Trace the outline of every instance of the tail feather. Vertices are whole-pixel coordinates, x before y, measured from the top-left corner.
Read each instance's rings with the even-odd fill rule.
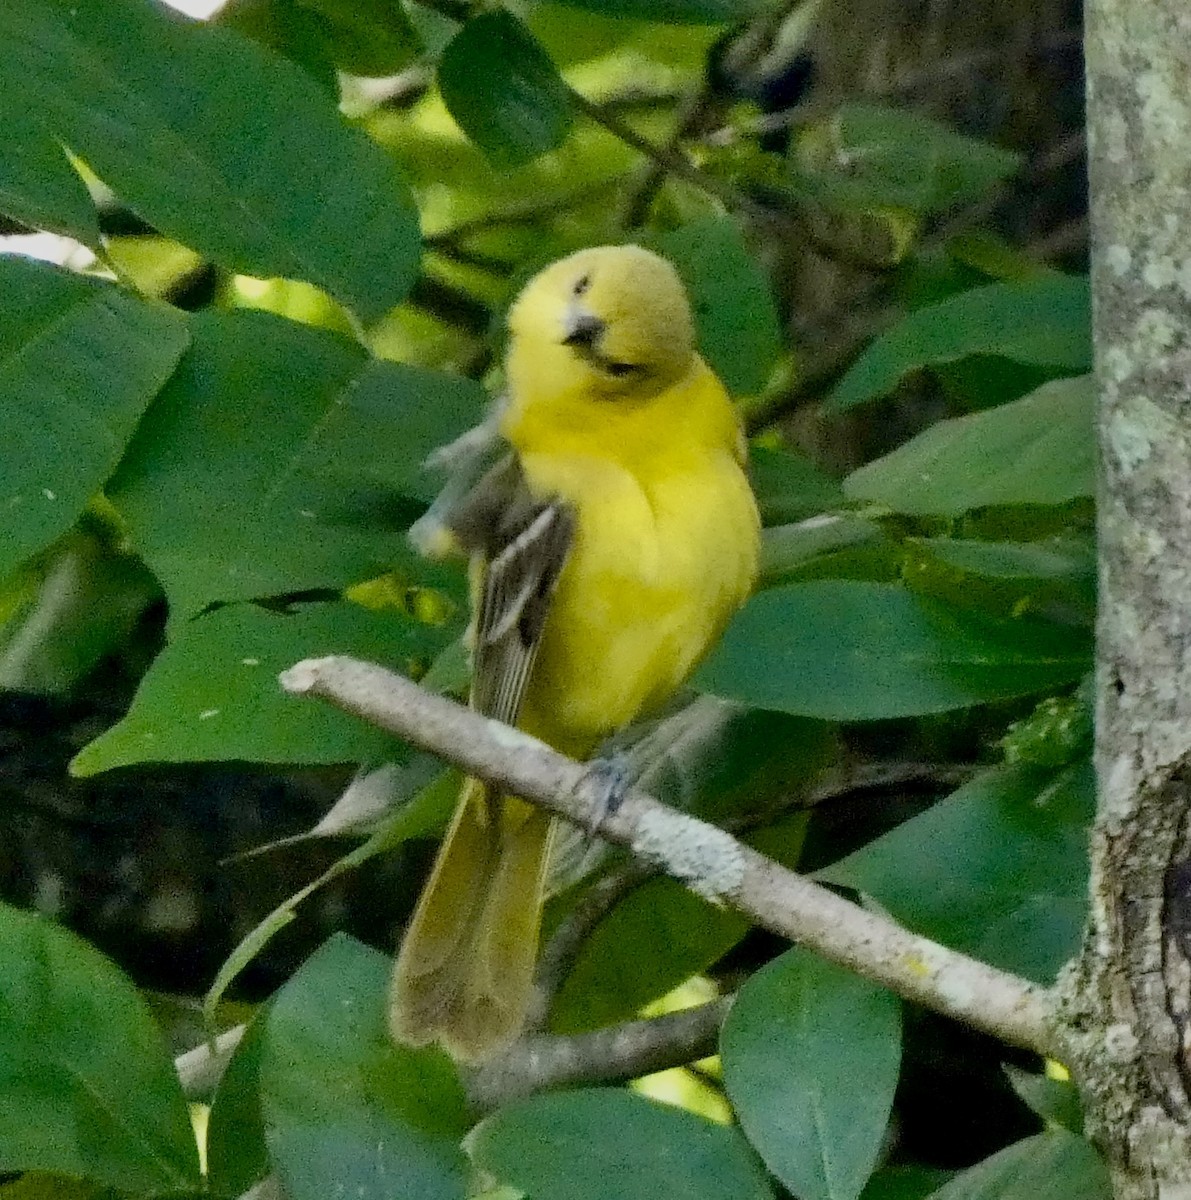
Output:
[[[479,1061],[512,1041],[519,1033],[530,998],[542,908],[551,829],[550,816],[511,796],[494,798],[480,781],[468,780],[433,871],[408,928],[394,971],[390,1005],[390,1030],[396,1039],[415,1046],[439,1040],[456,1059]]]

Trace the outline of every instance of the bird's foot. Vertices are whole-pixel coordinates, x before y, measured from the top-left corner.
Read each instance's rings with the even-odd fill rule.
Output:
[[[606,821],[619,810],[634,781],[631,762],[627,754],[617,749],[608,754],[591,760],[582,781],[590,786],[593,799],[586,830],[589,839],[595,840]]]

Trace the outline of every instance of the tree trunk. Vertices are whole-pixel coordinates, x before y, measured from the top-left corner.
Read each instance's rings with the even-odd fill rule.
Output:
[[[1191,9],[1186,0],[1089,0],[1087,16],[1088,115],[1096,372],[1101,396],[1101,604],[1099,628],[1097,761],[1100,800],[1092,844],[1092,915],[1086,946],[1063,982],[1071,1064],[1083,1087],[1090,1134],[1109,1158],[1117,1200],[1191,1198],[1191,745]]]

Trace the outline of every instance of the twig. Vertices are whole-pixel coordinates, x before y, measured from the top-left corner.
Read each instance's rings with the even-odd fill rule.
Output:
[[[731,1005],[731,997],[723,997],[695,1007],[653,1018],[631,1021],[590,1033],[569,1036],[533,1035],[520,1039],[508,1051],[474,1071],[466,1081],[469,1096],[476,1107],[485,1110],[537,1092],[581,1082],[585,1084],[620,1082],[688,1063],[714,1052],[720,1027]]]
[[[643,225],[649,208],[665,180],[666,170],[651,157],[635,182],[629,186],[621,203],[621,215],[617,221],[621,228],[631,230]],[[705,85],[687,97],[680,106],[674,130],[664,146],[667,152],[680,153],[682,140],[696,128],[705,110],[710,89]]]
[[[971,779],[976,770],[973,766],[962,764],[946,764],[915,762],[876,762],[859,764],[841,773],[833,773],[816,784],[801,801],[798,807],[811,807],[825,803],[854,798],[863,793],[915,787],[945,791],[959,787]]]
[[[599,831],[606,840],[629,847],[637,857],[656,865],[705,898],[733,908],[766,929],[804,945],[911,1000],[1020,1047],[1061,1059],[1050,1023],[1053,999],[1049,990],[948,949],[859,906],[773,862],[717,827],[669,808],[633,787],[617,811],[606,816]],[[376,665],[338,656],[300,662],[280,676],[283,688],[294,695],[316,695],[579,825],[588,824],[605,804],[604,786],[584,767],[528,735],[462,707]]]
[[[659,145],[642,136],[625,121],[606,107],[595,103],[573,88],[568,88],[569,98],[576,109],[648,158],[662,170],[691,184],[717,199],[727,207],[761,220],[772,220],[773,212],[736,187],[702,170],[677,148],[666,145]]]

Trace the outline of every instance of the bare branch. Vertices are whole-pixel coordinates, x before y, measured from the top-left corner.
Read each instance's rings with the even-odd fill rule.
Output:
[[[1063,1057],[1051,1027],[1051,992],[913,934],[881,915],[867,911],[759,854],[716,826],[669,808],[634,787],[617,811],[606,816],[599,833],[660,868],[712,902],[730,906],[766,929],[806,946],[913,1001],[1012,1043],[1050,1056]],[[482,716],[375,665],[339,656],[303,661],[281,675],[282,686],[291,693],[317,695],[516,794],[578,824],[588,824],[605,799],[601,785],[587,769],[526,734]]]
[[[507,1052],[478,1068],[466,1082],[469,1096],[477,1108],[488,1109],[537,1092],[579,1083],[605,1083],[620,1082],[685,1064],[714,1052],[720,1027],[731,1005],[731,997],[723,997],[698,1006],[654,1018],[631,1021],[587,1034],[569,1036],[532,1035],[519,1039]]]

